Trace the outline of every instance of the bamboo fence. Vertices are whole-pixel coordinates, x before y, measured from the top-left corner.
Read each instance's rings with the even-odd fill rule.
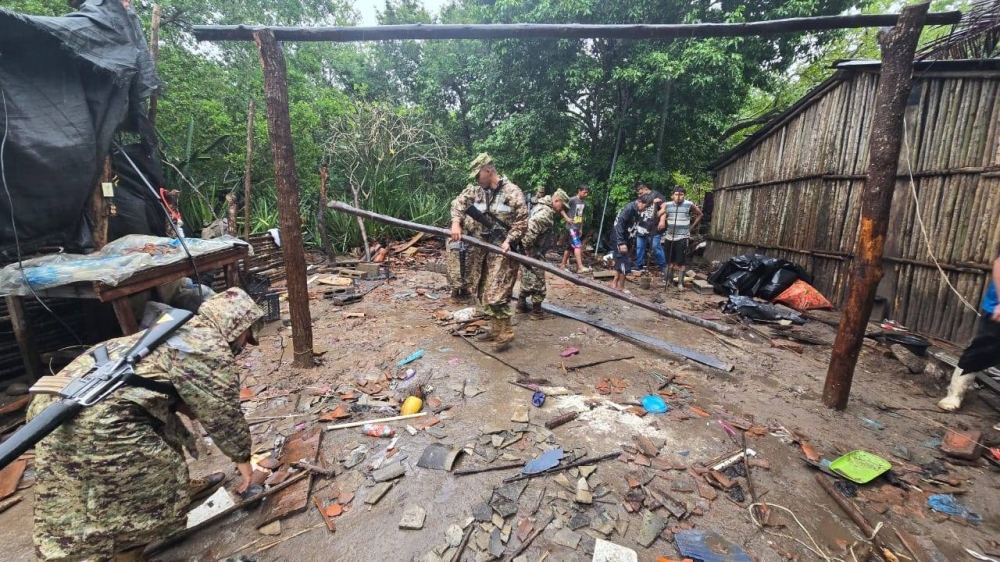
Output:
[[[885,277],[878,293],[887,299],[890,317],[923,334],[963,345],[973,336],[976,317],[947,286],[934,264],[916,219],[918,208],[934,253],[951,283],[977,308],[989,279],[992,262],[1000,249],[1000,65],[985,63],[982,68],[949,71],[949,62],[939,61],[917,73],[907,112],[908,162],[904,143],[885,251]],[[848,267],[852,264],[860,216],[859,197],[865,185],[871,110],[878,81],[877,65],[843,68],[751,139],[724,156],[713,168],[716,202],[707,257],[718,260],[754,251],[800,263],[815,276],[815,286],[836,304],[843,304]],[[910,173],[918,197],[913,201]]]

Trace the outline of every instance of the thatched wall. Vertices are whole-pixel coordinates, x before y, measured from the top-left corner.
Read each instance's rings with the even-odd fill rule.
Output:
[[[1000,244],[1000,66],[996,61],[920,64],[907,111],[907,141],[901,159],[885,254],[885,277],[879,291],[889,304],[889,316],[917,332],[964,345],[973,333],[976,314],[962,306],[933,264],[917,222],[915,209],[919,207],[933,250],[950,281],[977,309]],[[864,187],[872,106],[878,79],[878,65],[847,63],[834,76],[753,137],[714,164],[716,200],[708,256],[722,261],[735,254],[757,251],[800,263],[815,275],[815,285],[835,304],[844,303],[846,274],[853,260],[860,213],[859,196]],[[911,189],[911,172],[916,204]]]

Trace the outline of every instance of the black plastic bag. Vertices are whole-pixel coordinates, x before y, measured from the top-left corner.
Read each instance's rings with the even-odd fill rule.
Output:
[[[756,301],[751,297],[745,296],[731,295],[723,308],[723,312],[729,314],[736,313],[745,318],[756,321],[768,321],[789,320],[796,324],[804,324],[805,320],[798,314],[784,311],[779,309],[773,305]]]

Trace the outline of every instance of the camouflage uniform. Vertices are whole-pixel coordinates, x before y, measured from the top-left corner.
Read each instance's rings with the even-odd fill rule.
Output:
[[[113,560],[116,554],[129,546],[147,543],[184,527],[190,502],[188,470],[182,448],[196,456],[195,436],[188,432],[176,413],[179,406],[191,412],[226,456],[236,462],[248,462],[252,450],[248,425],[240,409],[238,373],[229,344],[263,315],[243,290],[231,289],[204,301],[198,314],[136,366],[138,375],[170,384],[176,389],[176,397],[133,386],[126,386],[57,429],[36,446],[35,470],[34,541],[38,558],[45,561]],[[77,377],[85,374],[95,363],[89,352],[73,361],[59,375]],[[106,341],[110,358],[116,359],[135,343],[142,334]],[[28,418],[37,415],[54,397],[38,394],[29,406]]]
[[[481,211],[490,213],[509,227],[508,239],[514,242],[520,241],[527,223],[527,212],[523,194],[519,187],[505,177],[502,177],[496,190],[487,190],[477,185],[469,185],[451,204],[451,219],[463,222],[467,219],[466,210],[470,205],[474,205]],[[503,256],[491,253],[486,255],[481,267],[482,274],[479,283],[481,299],[484,306],[484,313],[490,317],[503,319],[511,317],[509,304],[516,278],[517,269],[514,261]]]
[[[547,196],[538,200],[533,207],[522,242],[525,255],[539,259],[544,259],[544,253],[551,245],[554,234],[552,229],[556,219],[556,213],[552,206],[552,197]],[[530,297],[533,305],[540,309],[540,303],[545,299],[546,293],[545,273],[529,266],[521,265],[521,285],[519,295],[519,300],[526,303],[526,299]]]

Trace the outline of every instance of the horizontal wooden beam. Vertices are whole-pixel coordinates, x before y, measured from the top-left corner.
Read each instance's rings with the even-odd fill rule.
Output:
[[[854,28],[889,27],[896,25],[898,14],[856,14],[849,15],[805,17],[738,23],[648,24],[602,25],[574,24],[416,24],[373,26],[301,27],[226,25],[211,25],[193,26],[194,36],[201,41],[253,41],[253,32],[270,30],[278,41],[319,42],[344,42],[410,40],[576,38],[662,39],[755,36]],[[951,11],[928,14],[926,25],[951,25],[960,22],[961,12]]]

